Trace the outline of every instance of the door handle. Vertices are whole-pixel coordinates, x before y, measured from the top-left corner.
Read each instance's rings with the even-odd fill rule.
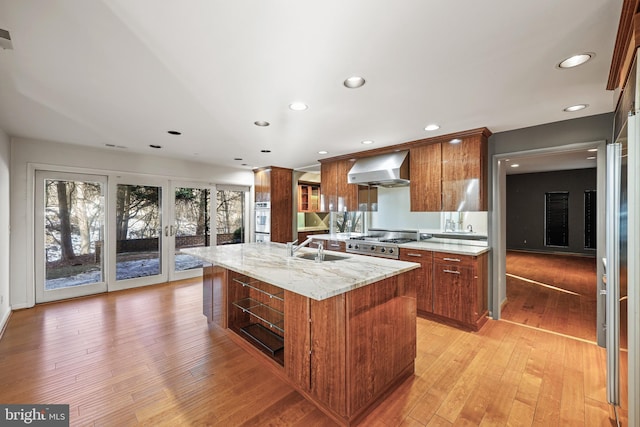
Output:
[[[175,232],[174,231],[174,226],[172,225],[170,225],[170,235],[173,236],[174,236]]]
[[[444,268],[443,272],[453,274],[455,274],[459,275],[461,273],[458,271],[451,270],[445,269]]]
[[[167,226],[165,226],[165,237],[168,237],[169,235],[169,227]]]

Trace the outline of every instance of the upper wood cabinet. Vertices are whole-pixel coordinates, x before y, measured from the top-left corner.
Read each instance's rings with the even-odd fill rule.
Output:
[[[410,151],[410,198],[412,211],[487,211],[487,137],[483,132],[463,138],[451,138],[450,140],[412,147]]]
[[[442,211],[487,211],[487,193],[486,189],[487,183],[487,139],[479,135],[463,139],[459,142],[450,142],[442,143]]]
[[[254,171],[255,198],[255,202],[269,202],[271,193],[271,171],[270,167],[265,169],[259,169]]]
[[[410,205],[411,211],[438,211],[442,210],[442,188],[441,184],[442,176],[442,162],[441,143],[434,143],[434,144],[419,146],[410,149]]]
[[[294,240],[293,235],[293,170],[285,168],[273,167],[263,168],[254,171],[255,202],[270,202],[271,208],[271,234],[270,239],[274,242],[289,242]]]
[[[316,212],[320,211],[320,185],[316,184],[307,184],[299,183],[298,188],[298,212]]]
[[[325,212],[340,211],[338,212],[351,211],[356,211],[358,204],[358,186],[353,184],[348,184],[347,175],[353,164],[349,159],[321,163],[321,211]]]
[[[353,165],[353,160],[349,159],[343,159],[334,161],[321,163],[321,197],[320,210],[324,212],[364,211],[377,210],[377,188],[353,184],[348,184],[348,174]]]

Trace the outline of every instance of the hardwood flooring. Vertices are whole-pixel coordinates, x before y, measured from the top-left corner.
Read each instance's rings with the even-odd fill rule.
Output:
[[[277,378],[229,338],[229,332],[207,324],[202,313],[201,281],[191,280],[43,305],[13,313],[0,344],[0,403],[69,403],[72,425],[117,426],[137,425],[198,426],[333,426],[333,422],[285,383]],[[605,401],[605,350],[589,343],[502,321],[490,321],[477,333],[467,332],[421,318],[417,320],[417,354],[415,374],[361,422],[366,426],[398,426],[503,425],[548,426],[611,425],[612,411]],[[621,412],[625,417],[626,397]]]
[[[596,259],[592,258],[566,255],[508,251],[506,261],[507,283],[506,282],[507,302],[503,307],[501,315],[503,319],[595,342],[596,338],[596,304],[597,292]]]

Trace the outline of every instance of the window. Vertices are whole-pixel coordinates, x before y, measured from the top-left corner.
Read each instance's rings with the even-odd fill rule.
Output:
[[[569,192],[546,192],[545,197],[545,246],[568,247],[568,210]]]
[[[596,190],[586,190],[584,193],[584,245],[585,249],[596,249],[596,199]]]

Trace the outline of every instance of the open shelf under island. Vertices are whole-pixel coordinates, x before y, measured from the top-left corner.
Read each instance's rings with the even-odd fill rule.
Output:
[[[414,271],[421,264],[325,251],[343,258],[337,261],[316,262],[299,256],[315,252],[307,248],[300,249],[293,257],[287,257],[285,245],[277,243],[251,243],[205,248],[195,248],[184,251],[212,263],[204,269],[203,288],[203,311],[209,322],[230,330],[233,340],[262,360],[265,366],[294,386],[299,392],[342,425],[354,425],[403,381],[413,374],[416,354],[416,295]]]

